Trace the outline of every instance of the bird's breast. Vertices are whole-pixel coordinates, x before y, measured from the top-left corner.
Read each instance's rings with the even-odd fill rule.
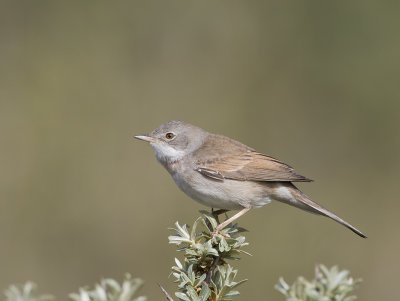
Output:
[[[177,186],[186,194],[193,199],[206,206],[216,208],[234,210],[240,209],[249,205],[256,207],[262,206],[270,201],[268,197],[262,193],[261,188],[255,182],[243,181],[238,181],[226,179],[223,181],[215,180],[204,176],[195,170],[188,168],[184,168],[178,164],[173,167],[171,166],[169,171]]]

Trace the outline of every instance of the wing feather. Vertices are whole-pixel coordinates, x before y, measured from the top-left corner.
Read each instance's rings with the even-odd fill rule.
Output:
[[[271,157],[263,154],[251,151],[238,155],[225,157],[210,162],[206,162],[202,167],[203,167],[209,170],[213,170],[222,175],[224,178],[236,180],[265,181],[279,181],[302,182],[310,182],[311,180],[301,175],[296,174],[290,166]]]
[[[206,176],[222,180],[223,178],[243,181],[247,180],[252,181],[276,181],[299,182],[310,182],[312,180],[301,175],[296,174],[292,167],[270,156],[257,152],[253,149],[239,142],[224,136],[218,135],[212,135],[204,146],[197,151],[197,158],[207,158],[207,160],[198,160],[196,163],[196,170]]]

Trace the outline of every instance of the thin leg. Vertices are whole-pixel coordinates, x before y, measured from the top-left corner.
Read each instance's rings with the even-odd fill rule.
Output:
[[[247,207],[245,208],[244,208],[236,214],[234,215],[230,218],[225,221],[217,226],[214,231],[215,234],[222,230],[224,228],[229,224],[243,215],[251,209],[251,207]]]

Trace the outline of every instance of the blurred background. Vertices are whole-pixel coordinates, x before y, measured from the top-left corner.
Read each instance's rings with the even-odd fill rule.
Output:
[[[249,278],[237,300],[284,300],[273,287],[281,275],[290,283],[300,274],[312,278],[314,263],[336,264],[365,279],[357,292],[360,300],[393,300],[398,281],[400,244],[399,196],[400,140],[400,66],[399,3],[394,1],[151,1],[0,1],[0,291],[12,283],[34,280],[43,292],[50,292],[61,299],[84,285],[91,285],[103,276],[121,279],[126,271],[147,281],[141,293],[153,300],[163,300],[157,281],[173,294],[176,285],[168,277],[176,252],[167,242],[168,228],[176,221],[192,223],[203,207],[180,192],[166,171],[157,163],[150,146],[131,138],[136,134],[147,133],[169,119],[183,120],[214,132],[229,136],[294,166],[297,172],[316,181],[298,185],[313,199],[353,224],[369,236],[366,241],[329,219],[312,215],[282,204],[272,204],[251,212],[240,219],[240,225],[248,229],[249,251],[254,257],[244,257],[238,264],[240,278]]]

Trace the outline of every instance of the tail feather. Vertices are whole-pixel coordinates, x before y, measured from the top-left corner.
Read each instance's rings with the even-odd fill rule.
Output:
[[[365,235],[358,229],[342,219],[331,212],[317,203],[313,201],[299,190],[292,184],[294,186],[290,189],[292,194],[297,201],[298,202],[290,202],[290,204],[304,210],[314,213],[323,215],[341,224],[349,229],[361,237],[366,238],[368,237]]]

